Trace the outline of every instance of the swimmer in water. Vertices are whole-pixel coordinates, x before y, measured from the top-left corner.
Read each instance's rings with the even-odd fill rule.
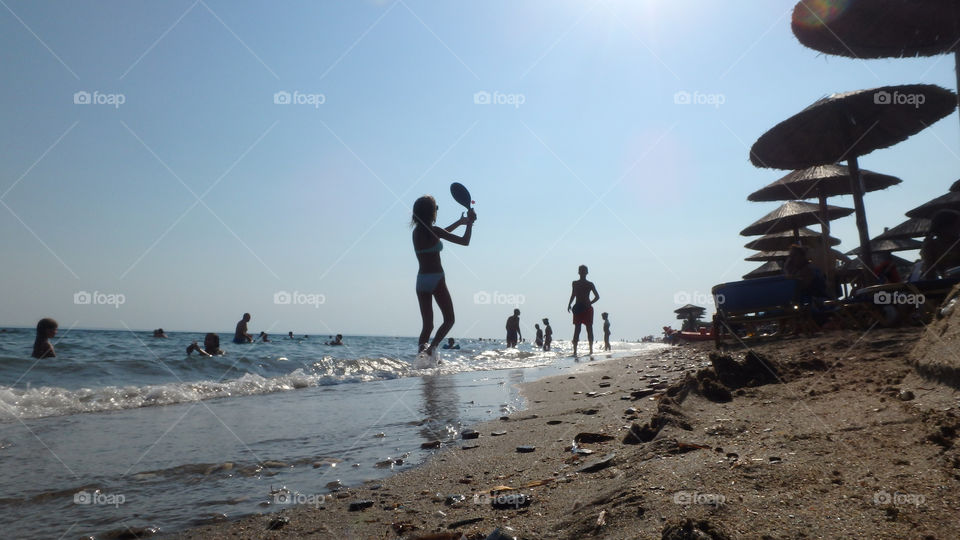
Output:
[[[45,358],[56,357],[53,345],[48,341],[56,335],[58,328],[58,324],[53,318],[43,318],[38,323],[36,329],[36,335],[32,353],[32,357],[40,359]]]
[[[251,315],[248,313],[244,313],[243,318],[237,323],[235,333],[233,340],[234,343],[249,343],[253,342],[253,337],[248,332],[247,324],[251,319]]]
[[[201,349],[195,340],[191,345],[187,347],[186,352],[189,357],[194,350],[202,356],[207,357],[224,355],[226,353],[219,348],[219,338],[218,334],[212,333],[207,333],[204,339],[204,347]]]

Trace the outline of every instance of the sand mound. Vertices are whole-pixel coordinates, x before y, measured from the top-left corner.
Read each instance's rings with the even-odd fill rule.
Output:
[[[920,374],[956,388],[960,388],[960,311],[956,305],[960,300],[960,284],[952,290],[947,299],[937,311],[934,321],[927,327],[910,354],[910,362]]]

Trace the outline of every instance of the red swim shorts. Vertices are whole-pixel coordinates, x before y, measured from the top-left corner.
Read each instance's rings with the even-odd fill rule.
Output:
[[[592,325],[593,321],[593,314],[594,312],[592,306],[589,306],[585,309],[581,311],[577,312],[576,306],[574,307],[573,322],[574,325],[581,324]]]

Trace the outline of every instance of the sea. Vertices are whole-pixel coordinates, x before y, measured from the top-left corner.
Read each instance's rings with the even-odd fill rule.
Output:
[[[436,449],[421,447],[425,443],[457,444],[464,427],[523,409],[525,405],[517,385],[616,357],[649,353],[664,346],[656,343],[615,342],[611,352],[573,358],[569,341],[555,341],[549,353],[522,342],[516,349],[506,349],[502,340],[462,339],[459,350],[440,350],[438,368],[415,370],[416,338],[401,337],[344,336],[342,346],[328,346],[329,336],[274,336],[268,343],[234,344],[223,338],[224,357],[186,356],[185,349],[193,341],[203,342],[203,333],[167,332],[168,338],[154,338],[150,331],[61,330],[54,341],[57,357],[39,360],[30,358],[35,329],[5,329],[0,332],[0,523],[5,538],[106,538],[127,531],[174,532],[189,527],[278,510],[293,504],[320,504],[339,489],[377,481],[424,462]]]

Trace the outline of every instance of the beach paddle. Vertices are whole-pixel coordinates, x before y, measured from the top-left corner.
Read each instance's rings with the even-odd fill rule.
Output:
[[[450,190],[451,194],[454,200],[469,210],[474,203],[468,190],[465,186],[457,182],[451,183]]]

